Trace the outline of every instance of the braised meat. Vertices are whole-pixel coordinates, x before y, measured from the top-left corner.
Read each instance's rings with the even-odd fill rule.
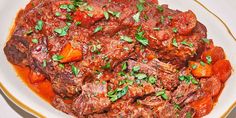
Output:
[[[20,11],[17,17],[14,29],[9,41],[7,41],[4,51],[9,62],[22,68],[28,68],[30,71],[29,78],[32,85],[45,81],[49,81],[55,95],[51,102],[52,106],[68,114],[78,117],[100,118],[123,117],[138,118],[143,117],[152,118],[181,118],[200,117],[208,114],[211,110],[216,98],[222,89],[224,82],[229,78],[232,69],[229,61],[225,59],[225,54],[222,48],[214,46],[213,41],[207,38],[207,30],[205,26],[198,21],[196,15],[190,10],[182,12],[182,11],[170,9],[167,5],[159,5],[156,0],[31,0],[24,10]]]

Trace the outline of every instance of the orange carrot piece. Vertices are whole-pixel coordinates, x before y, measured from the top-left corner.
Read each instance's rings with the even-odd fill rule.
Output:
[[[60,53],[60,56],[63,56],[63,59],[59,61],[62,63],[66,63],[74,61],[78,61],[82,59],[82,49],[80,48],[76,48],[72,47],[71,43],[67,43],[62,49]]]
[[[212,75],[212,66],[205,63],[202,63],[202,64],[199,62],[190,61],[189,64],[191,68],[192,66],[192,70],[191,73],[196,77],[200,77],[198,78],[205,77],[211,77]]]

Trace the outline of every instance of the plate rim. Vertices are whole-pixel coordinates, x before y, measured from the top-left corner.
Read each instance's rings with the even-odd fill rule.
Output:
[[[30,108],[30,107],[19,100],[10,92],[9,91],[7,88],[7,87],[4,86],[0,80],[0,88],[2,91],[10,101],[11,101],[16,105],[30,114],[35,116],[38,117],[42,118],[46,118],[43,114],[34,109]],[[236,43],[236,38],[233,34],[231,30],[228,26],[226,22],[220,18],[220,17],[210,10],[203,4],[198,0],[193,0],[194,4],[195,3],[212,15],[218,20],[219,20],[222,25],[223,23],[223,25],[227,31],[228,33]],[[236,99],[228,108],[221,116],[221,118],[226,118],[229,114],[236,106]],[[14,21],[13,24],[12,24],[10,29],[11,29],[13,25],[14,27]],[[27,85],[26,86],[30,89]],[[11,32],[7,33],[10,34],[10,33]],[[24,81],[23,83],[25,84]]]

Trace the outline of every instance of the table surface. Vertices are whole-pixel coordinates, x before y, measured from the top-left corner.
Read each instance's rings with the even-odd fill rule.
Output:
[[[229,27],[235,37],[236,37],[236,21],[235,23],[236,18],[236,14],[233,12],[224,12],[227,11],[234,11],[235,7],[236,9],[236,4],[235,0],[226,0],[228,1],[222,0],[198,0],[200,1],[209,9],[222,19]],[[29,118],[33,118],[35,117],[26,112],[17,106],[13,103],[4,95],[2,91],[0,91],[0,109],[1,113],[0,114],[0,118],[22,118],[20,117]],[[236,116],[236,108],[229,114],[228,118],[235,118]]]

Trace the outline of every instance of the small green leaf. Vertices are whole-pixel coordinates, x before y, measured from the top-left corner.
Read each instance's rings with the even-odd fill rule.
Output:
[[[181,42],[181,44],[187,46],[191,48],[193,47],[193,44],[191,43],[189,43],[185,40]]]
[[[140,70],[140,66],[134,66],[132,69],[133,72],[138,72]]]
[[[60,55],[55,54],[52,56],[52,60],[55,61],[59,61],[64,58],[64,57]]]
[[[178,44],[175,38],[172,40],[172,45],[176,47],[178,47]]]
[[[59,36],[66,36],[67,34],[68,29],[69,31],[69,26],[64,26],[66,27],[54,29],[54,33],[55,31],[58,35],[59,33]]]
[[[156,27],[154,28],[153,29],[153,30],[157,30],[158,31],[162,29],[160,27]]]
[[[47,60],[44,59],[43,62],[42,66],[45,67],[47,66]]]
[[[64,68],[65,68],[64,64],[61,64],[61,62],[58,66],[63,69]]]
[[[158,92],[157,91],[156,96],[161,96],[164,100],[168,100],[168,96],[166,94],[165,90],[162,90]]]
[[[95,28],[94,33],[96,33],[102,30],[103,29],[102,26],[99,26]]]
[[[135,22],[139,22],[140,20],[140,16],[141,12],[137,12],[134,16],[133,14],[133,20],[134,18]]]
[[[120,39],[128,42],[128,43],[132,43],[133,41],[130,37],[126,36],[121,36]]]
[[[82,23],[79,21],[78,20],[75,24],[77,25],[75,26],[78,26]]]
[[[156,78],[154,76],[150,76],[148,79],[148,82],[151,84],[155,84],[156,82]]]
[[[210,40],[206,38],[202,38],[203,41],[208,44],[210,43]]]
[[[135,76],[137,79],[142,80],[148,77],[146,76],[148,75],[141,73],[137,74]]]
[[[144,8],[143,4],[137,4],[137,8],[139,12],[140,12],[144,10]]]
[[[105,17],[106,20],[110,19],[109,18],[109,13],[106,11],[103,12],[103,13]]]
[[[108,14],[109,13],[118,18],[119,18],[121,13],[120,12],[116,12],[108,10]]]
[[[128,86],[126,86],[122,89],[116,89],[113,91],[109,91],[107,94],[107,95],[112,102],[114,102],[125,95],[128,91]]]
[[[125,71],[127,68],[127,62],[124,62],[122,65],[122,71]]]
[[[167,16],[169,20],[172,20],[174,18],[171,16]]]
[[[163,25],[164,24],[165,18],[166,17],[162,16],[160,17],[160,21]]]
[[[71,66],[72,72],[75,76],[78,76],[79,70],[73,65]]]
[[[195,65],[194,63],[192,66],[192,69],[196,69],[197,67],[196,63]]]
[[[181,108],[179,104],[174,103],[174,108],[177,110],[181,110]]]
[[[43,27],[44,24],[42,20],[38,20],[36,25],[35,28],[36,31],[41,31]]]
[[[111,67],[110,63],[111,62],[107,63],[103,66],[101,67],[104,69],[110,69]]]
[[[161,5],[157,5],[157,8],[159,12],[163,12],[164,10],[162,6]]]
[[[135,34],[135,36],[136,40],[140,42],[142,45],[147,46],[149,42],[143,35],[144,35],[144,32],[139,32]]]
[[[210,64],[211,64],[212,60],[211,56],[206,56],[207,63]]]
[[[60,12],[56,12],[55,15],[56,16],[58,17],[62,15],[61,14]]]
[[[175,33],[178,33],[178,29],[175,27],[171,30]]]
[[[203,66],[207,65],[202,61],[200,61],[200,64]]]
[[[36,44],[38,43],[38,39],[34,38],[33,40],[32,38],[32,42]]]
[[[91,11],[93,11],[93,7],[88,5],[86,8],[86,10]]]

